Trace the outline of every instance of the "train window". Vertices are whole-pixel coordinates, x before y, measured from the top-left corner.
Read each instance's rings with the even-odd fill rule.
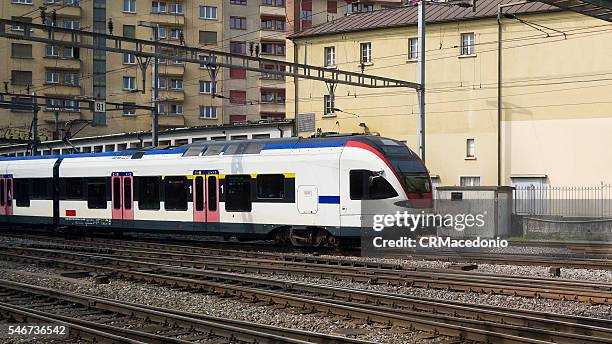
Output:
[[[32,186],[31,199],[42,200],[51,199],[50,194],[49,189],[50,191],[51,180],[47,178],[35,178],[31,180]]]
[[[128,210],[132,208],[132,191],[133,193],[132,186],[132,179],[128,177],[123,178],[124,184],[124,209]]]
[[[367,200],[391,198],[399,195],[384,177],[374,175],[371,171],[365,170],[350,170],[350,199],[355,200]]]
[[[6,198],[7,206],[12,206],[13,193],[12,188],[12,181],[13,180],[9,179],[7,180],[6,181]]]
[[[88,203],[88,209],[107,209],[107,199],[106,190],[107,186],[105,178],[88,178],[88,187],[87,191]]]
[[[121,209],[121,181],[119,177],[113,179],[113,208],[116,209]]]
[[[144,210],[160,210],[160,186],[159,177],[140,177],[139,182],[139,200],[138,198],[139,209]]]
[[[207,188],[208,192],[208,210],[211,211],[216,211],[217,209],[217,177],[213,176],[209,176],[211,177],[208,177],[208,184]]]
[[[5,204],[5,181],[4,179],[0,179],[0,205],[4,206]]]
[[[232,175],[230,176],[226,176],[225,181],[225,207],[226,211],[235,211],[250,212],[252,208],[251,193],[251,179],[250,175]]]
[[[165,190],[164,194],[165,204],[165,210],[179,211],[183,211],[187,210],[187,202],[188,204],[187,195],[187,181],[186,177],[182,176],[174,176],[170,177],[165,177],[164,184]]]
[[[29,184],[28,180],[22,179],[14,179],[15,187],[15,198],[17,207],[30,207],[30,195]]]
[[[66,199],[82,199],[83,195],[83,179],[81,178],[68,178],[64,179],[66,189]]]
[[[214,144],[206,147],[206,149],[203,154],[205,156],[218,155],[224,151],[225,145],[226,144]]]
[[[264,174],[257,176],[257,197],[261,199],[284,199],[284,174]]]
[[[195,177],[195,207],[196,211],[203,211],[204,209],[204,177],[202,176],[199,176]]]

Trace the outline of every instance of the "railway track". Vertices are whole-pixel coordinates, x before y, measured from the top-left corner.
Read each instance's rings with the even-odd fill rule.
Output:
[[[109,249],[84,245],[80,246],[67,246],[53,247],[45,244],[34,246],[43,249],[74,250],[84,252],[97,252],[100,256],[124,259],[135,259],[141,262],[146,262],[202,269],[242,273],[294,275],[375,284],[398,285],[425,288],[487,293],[518,296],[545,298],[607,304],[612,303],[612,284],[580,281],[529,277],[503,276],[492,274],[435,269],[420,269],[406,270],[395,266],[363,267],[347,266],[340,264],[321,264],[318,257],[308,258],[314,262],[297,261],[293,255],[288,260],[230,257],[225,256],[164,252],[149,250],[121,249],[116,247]]]
[[[26,248],[4,248],[0,253],[3,259],[50,265],[66,268],[90,271],[138,281],[150,282],[235,297],[252,302],[265,302],[271,305],[283,305],[287,307],[297,307],[307,312],[335,315],[432,332],[436,334],[483,342],[510,343],[612,343],[612,321],[582,317],[570,316],[459,303],[415,298],[395,294],[374,292],[309,283],[288,282],[233,273],[180,267],[139,261],[133,258],[122,259],[93,254]]]
[[[165,309],[75,293],[69,293],[58,290],[4,280],[0,280],[0,318],[11,321],[61,324],[67,328],[72,337],[84,338],[94,342],[157,343],[291,343],[299,344],[316,343],[365,344],[370,342],[292,329],[285,329],[272,326]]]

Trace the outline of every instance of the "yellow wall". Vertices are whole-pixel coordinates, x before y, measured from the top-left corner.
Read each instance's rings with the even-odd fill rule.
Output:
[[[503,19],[503,155],[503,184],[510,184],[512,175],[546,174],[548,183],[556,185],[575,184],[581,185],[612,181],[609,171],[612,163],[611,154],[606,151],[612,144],[612,112],[610,102],[612,65],[608,62],[612,53],[612,34],[607,23],[580,15],[566,12],[518,16],[523,19],[565,32],[567,37],[548,29],[550,36],[511,19]],[[492,19],[428,25],[426,42],[427,164],[432,175],[439,175],[442,185],[459,185],[460,176],[480,176],[482,185],[495,185],[497,181],[497,21]],[[369,89],[337,85],[335,107],[344,111],[323,119],[323,96],[328,92],[323,82],[300,80],[298,84],[298,113],[314,112],[317,116],[317,127],[323,131],[346,132],[364,132],[358,123],[365,123],[371,132],[406,141],[416,151],[416,132],[418,105],[415,91],[410,89]],[[417,82],[417,62],[407,60],[408,38],[416,36],[416,26],[296,39],[298,61],[322,66],[325,46],[335,46],[337,68],[359,72],[359,43],[372,41],[373,65],[365,67],[365,73]],[[460,33],[475,32],[476,57],[459,57]],[[295,117],[295,88],[292,79],[287,84],[287,118]],[[466,159],[466,141],[469,137],[476,140],[476,159]],[[293,61],[293,51],[289,50],[288,61]]]

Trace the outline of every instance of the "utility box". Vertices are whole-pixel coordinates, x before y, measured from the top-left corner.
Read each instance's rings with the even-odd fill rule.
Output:
[[[438,226],[437,231],[438,236],[445,236],[459,238],[484,238],[509,237],[511,229],[513,187],[505,186],[467,186],[463,187],[451,186],[441,186],[436,189],[435,213],[444,219],[442,226]]]

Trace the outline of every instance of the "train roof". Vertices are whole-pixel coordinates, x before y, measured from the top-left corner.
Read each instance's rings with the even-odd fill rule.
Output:
[[[348,141],[360,141],[376,146],[386,146],[389,141],[398,145],[398,141],[377,136],[365,135],[333,135],[328,137],[305,138],[296,137],[272,139],[238,140],[216,141],[200,141],[178,147],[162,149],[152,149],[130,150],[115,152],[83,153],[56,155],[29,156],[13,157],[0,157],[0,161],[30,160],[51,159],[72,159],[79,158],[128,156],[132,159],[138,159],[149,155],[172,154],[186,156],[213,155],[217,155],[223,152],[224,155],[239,154],[257,154],[264,150],[291,149],[320,148],[344,147]]]

